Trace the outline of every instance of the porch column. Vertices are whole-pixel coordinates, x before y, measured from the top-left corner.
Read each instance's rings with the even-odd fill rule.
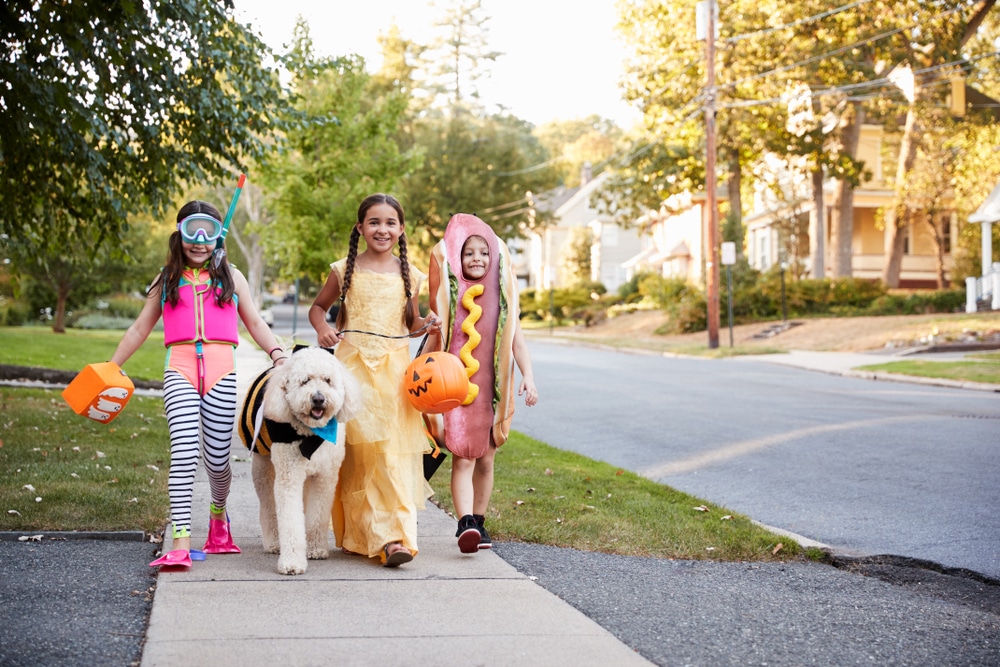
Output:
[[[981,223],[982,234],[981,235],[981,254],[982,276],[986,276],[990,274],[993,262],[992,255],[992,233],[991,222],[985,221]]]

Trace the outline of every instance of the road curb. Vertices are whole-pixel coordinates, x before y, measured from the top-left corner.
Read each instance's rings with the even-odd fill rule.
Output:
[[[145,531],[0,531],[0,541],[31,541],[54,540],[95,540],[118,541],[132,541],[143,542],[148,540]]]

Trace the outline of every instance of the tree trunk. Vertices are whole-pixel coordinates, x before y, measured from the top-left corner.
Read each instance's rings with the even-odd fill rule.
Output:
[[[813,196],[814,204],[810,217],[809,238],[810,236],[811,277],[817,279],[825,278],[825,243],[826,239],[825,212],[823,197],[823,168],[819,165],[812,173]]]
[[[854,187],[850,182],[840,179],[835,182],[834,199],[831,212],[831,228],[830,239],[832,268],[832,277],[851,277],[853,273],[853,252],[852,247],[853,235]],[[841,137],[844,153],[856,160],[865,113],[861,102],[854,102],[850,108],[851,119],[841,132]]]
[[[68,285],[60,284],[56,291],[56,311],[54,317],[52,329],[54,333],[65,333],[66,329],[65,325],[66,319],[66,305],[71,289]]]
[[[895,196],[893,204],[886,212],[885,221],[885,260],[882,277],[883,282],[891,289],[899,286],[902,261],[905,242],[906,227],[909,223],[910,213],[904,201],[907,178],[913,167],[916,157],[920,134],[915,103],[911,102],[908,108],[904,133],[901,141],[895,187]],[[914,100],[920,99],[920,85],[915,83]]]
[[[944,232],[943,227],[944,221],[941,216],[936,219],[933,215],[929,215],[927,220],[932,232],[932,237],[935,247],[936,263],[937,285],[938,289],[943,289],[947,288],[945,273]]]

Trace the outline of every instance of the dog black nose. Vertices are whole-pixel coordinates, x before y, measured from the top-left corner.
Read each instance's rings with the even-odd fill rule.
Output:
[[[324,395],[320,392],[316,392],[312,395],[311,399],[313,407],[321,408],[326,404],[326,399]]]

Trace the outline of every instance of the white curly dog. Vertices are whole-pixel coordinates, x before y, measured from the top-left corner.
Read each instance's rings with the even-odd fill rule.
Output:
[[[259,503],[263,545],[266,553],[279,553],[278,573],[292,575],[306,573],[308,559],[325,559],[329,557],[328,527],[340,467],[344,456],[343,433],[336,434],[337,426],[351,419],[361,407],[361,386],[329,348],[298,346],[284,364],[264,372],[255,379],[244,401],[239,427],[241,438],[252,453],[252,476]]]

